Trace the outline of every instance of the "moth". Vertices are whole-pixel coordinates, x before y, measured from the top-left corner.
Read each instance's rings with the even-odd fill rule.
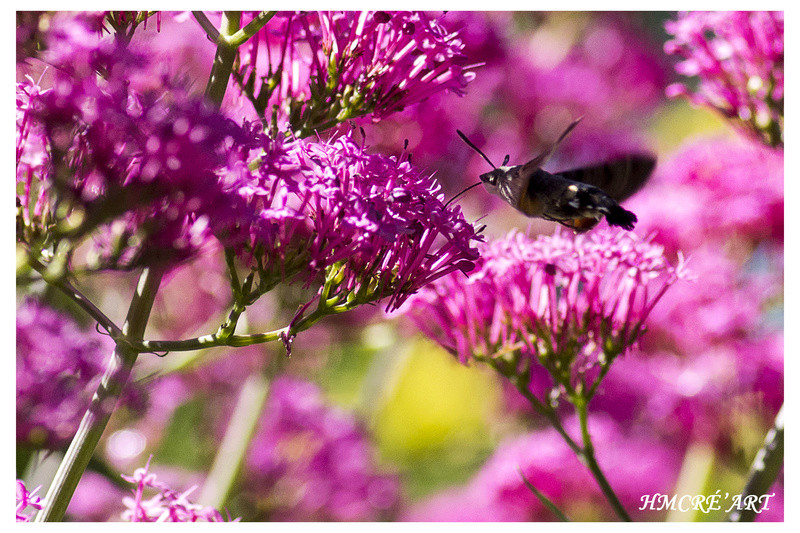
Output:
[[[487,191],[501,198],[517,210],[530,217],[537,217],[553,221],[579,232],[589,231],[605,217],[609,225],[631,230],[638,219],[635,214],[618,205],[643,187],[649,178],[656,164],[656,157],[650,154],[627,154],[593,165],[552,173],[541,168],[564,139],[580,122],[580,118],[570,124],[557,140],[540,154],[523,165],[507,166],[509,155],[504,158],[503,165],[498,168],[458,129],[457,134],[490,164],[494,170],[481,175],[480,179]]]

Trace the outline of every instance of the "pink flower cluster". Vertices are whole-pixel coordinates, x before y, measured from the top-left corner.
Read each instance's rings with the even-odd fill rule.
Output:
[[[18,479],[16,482],[16,522],[28,522],[32,519],[30,514],[35,510],[42,510],[41,498],[37,494],[39,487],[35,488],[33,491],[29,491],[23,481]]]
[[[280,109],[282,122],[287,120],[292,130],[304,136],[351,118],[368,115],[377,120],[442,91],[450,91],[460,94],[475,74],[467,70],[462,44],[455,34],[447,32],[438,21],[421,12],[344,12],[323,11],[306,13],[278,13],[282,28],[271,25],[258,34],[245,49],[238,75],[259,113],[271,116],[273,104]]]
[[[675,37],[664,45],[666,53],[680,56],[683,60],[675,67],[679,74],[699,78],[699,87],[693,91],[680,82],[667,87],[668,96],[687,96],[695,104],[714,108],[743,125],[746,129],[773,146],[782,145],[784,86],[784,13],[780,11],[732,11],[728,12],[685,12],[666,24],[666,31]]]
[[[162,482],[158,480],[156,474],[149,472],[150,459],[144,467],[137,469],[132,476],[122,475],[123,479],[135,485],[133,496],[123,497],[123,503],[127,508],[122,514],[123,520],[133,522],[221,522],[225,521],[220,513],[215,509],[193,503],[187,498],[197,487],[193,487],[182,493],[178,493]],[[145,490],[154,489],[158,492],[150,498],[145,498]]]
[[[259,217],[243,230],[247,232],[250,252],[278,277],[292,270],[292,265],[301,265],[307,280],[338,264],[346,265],[339,286],[348,293],[370,291],[390,297],[386,309],[395,309],[409,296],[428,283],[452,271],[470,271],[478,254],[472,243],[477,239],[473,226],[467,223],[457,206],[444,207],[437,183],[430,177],[413,168],[405,154],[400,157],[369,153],[348,134],[329,141],[266,141],[264,162],[255,173],[240,165],[241,176],[234,190]]]
[[[625,352],[641,335],[646,318],[667,289],[686,274],[682,261],[674,268],[664,258],[662,248],[631,234],[605,230],[577,236],[567,236],[561,233],[532,239],[512,230],[507,237],[481,246],[482,257],[468,278],[454,275],[441,279],[425,288],[409,303],[408,312],[418,327],[465,363],[473,359],[491,360],[518,351],[532,368],[532,380],[547,383],[547,374],[556,376],[570,369],[572,386],[592,386],[600,365]]]
[[[27,299],[17,308],[16,319],[16,425],[18,446],[36,449],[57,449],[67,444],[73,436],[80,420],[89,404],[91,392],[97,385],[103,370],[103,363],[112,351],[113,343],[108,339],[81,329],[71,318],[34,299]],[[141,410],[143,406],[142,388],[134,386],[126,393],[125,404]]]

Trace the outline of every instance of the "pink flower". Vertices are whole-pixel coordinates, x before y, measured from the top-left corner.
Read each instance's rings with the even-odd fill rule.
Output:
[[[571,520],[586,521],[613,520],[613,513],[607,506],[594,480],[553,428],[545,428],[510,440],[500,445],[479,471],[465,486],[447,491],[411,508],[403,519],[415,521],[553,521],[557,518],[545,508],[523,481],[522,475],[567,515]],[[665,446],[654,436],[628,434],[608,418],[594,417],[588,423],[597,450],[598,460],[606,469],[609,481],[626,507],[634,511],[640,506],[642,496],[670,492],[676,480],[681,458],[678,450]],[[663,519],[663,513],[643,511],[634,518],[654,521]],[[577,420],[571,418],[566,425],[570,432],[577,431]]]
[[[222,515],[215,509],[192,503],[189,499],[189,495],[197,488],[193,487],[182,493],[177,492],[168,487],[165,483],[158,481],[156,474],[149,472],[150,459],[144,467],[137,469],[132,476],[122,475],[123,479],[136,485],[133,491],[133,496],[123,498],[123,502],[128,509],[122,513],[123,520],[134,522],[224,522]],[[144,492],[149,489],[154,489],[158,492],[147,500],[144,496]]]
[[[672,84],[666,89],[669,96],[687,96],[694,104],[715,108],[770,146],[783,146],[784,56],[784,15],[782,11],[769,12],[753,11],[749,12],[686,12],[679,14],[677,19],[666,23],[667,32],[675,37],[665,44],[665,52],[684,58],[675,68],[682,75],[699,77],[699,88],[692,93],[684,84]]]
[[[444,90],[461,94],[474,74],[468,71],[461,41],[453,34],[448,33],[437,20],[431,19],[423,12],[340,12],[324,11],[305,14],[280,13],[246,48],[238,76],[260,114],[271,115],[273,103],[281,111],[279,128],[285,128],[285,120],[297,135],[303,137],[351,118],[366,115],[379,119]],[[261,81],[256,91],[256,79]],[[267,54],[264,60],[258,54]]]
[[[783,151],[768,148],[746,140],[717,139],[696,141],[683,147],[661,164],[645,190],[630,200],[630,208],[639,215],[638,230],[646,234],[656,232],[656,240],[670,251],[695,249],[706,243],[734,242],[742,240],[754,243],[769,239],[782,242],[784,227],[784,162]]]
[[[399,157],[370,154],[350,136],[341,136],[330,141],[266,141],[264,161],[253,174],[242,165],[235,189],[258,218],[242,230],[248,245],[247,258],[261,265],[266,277],[289,277],[300,272],[308,282],[328,269],[341,268],[340,289],[347,293],[372,294],[375,299],[388,297],[387,310],[395,309],[409,296],[428,283],[452,271],[470,271],[478,254],[472,243],[478,239],[472,226],[466,222],[458,207],[444,207],[435,181],[412,166],[405,155]]]
[[[67,444],[72,438],[89,403],[92,392],[99,382],[105,360],[112,351],[113,344],[109,339],[94,332],[84,331],[69,317],[33,299],[25,299],[16,312],[16,414],[17,442],[21,446],[37,449],[57,449]],[[141,387],[131,387],[126,394],[125,402],[136,408],[143,408],[143,399]]]
[[[32,513],[34,509],[37,510],[41,510],[42,508],[41,498],[36,494],[40,487],[35,488],[33,491],[28,491],[23,481],[18,479],[16,482],[16,522],[29,522],[32,518],[30,514],[26,514],[26,509],[31,506],[31,510],[27,510],[27,512]]]
[[[274,520],[311,521],[357,521],[387,519],[396,508],[400,498],[398,481],[394,476],[381,473],[373,458],[373,452],[363,430],[351,414],[326,405],[319,389],[311,383],[285,377],[274,381],[263,417],[248,454],[246,479],[247,497],[256,499],[256,508],[262,509]]]
[[[683,264],[673,267],[665,261],[662,248],[630,234],[607,230],[571,237],[560,233],[532,240],[513,230],[507,237],[482,246],[482,256],[468,279],[454,275],[443,278],[422,290],[410,303],[407,311],[421,330],[466,363],[471,360],[516,361],[518,373],[530,369],[533,388],[541,394],[549,381],[545,376],[563,376],[565,369],[569,369],[571,387],[592,387],[599,370],[628,349],[641,336],[645,320],[664,293],[674,282],[686,276]]]

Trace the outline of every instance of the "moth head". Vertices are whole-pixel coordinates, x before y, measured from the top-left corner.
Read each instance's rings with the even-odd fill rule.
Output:
[[[493,194],[499,194],[499,188],[501,183],[508,178],[507,174],[508,174],[509,167],[500,167],[494,169],[491,171],[480,175],[480,179],[487,191]]]
[[[504,172],[502,168],[496,168],[488,172],[481,175],[481,181],[486,190],[493,194],[497,194],[498,185],[503,177]]]

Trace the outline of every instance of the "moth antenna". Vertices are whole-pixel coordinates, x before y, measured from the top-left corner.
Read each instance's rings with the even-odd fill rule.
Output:
[[[455,130],[460,137],[467,145],[473,149],[486,160],[493,169],[496,169],[495,165],[491,161],[487,156],[468,139],[464,133],[459,130]]]
[[[460,192],[458,193],[444,204],[444,208],[445,208],[456,199],[471,189],[477,186],[482,184],[482,182],[478,182],[469,186]]]
[[[510,159],[510,154],[507,154],[505,157],[501,166],[506,166]]]

